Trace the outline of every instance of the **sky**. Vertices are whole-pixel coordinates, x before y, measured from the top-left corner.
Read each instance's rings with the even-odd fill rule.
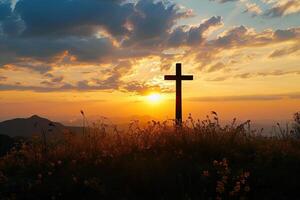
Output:
[[[155,119],[174,119],[175,97],[175,81],[164,81],[164,74],[175,74],[175,64],[179,62],[183,64],[183,74],[194,75],[194,81],[183,81],[183,115],[185,119],[190,113],[196,118],[203,118],[212,111],[216,111],[222,119],[229,120],[236,117],[242,120],[252,119],[257,121],[272,120],[289,120],[300,108],[300,0],[118,0],[0,0],[0,121],[17,117],[28,117],[35,114],[72,124],[80,118],[81,109],[92,119],[103,116],[120,120],[135,117],[151,117]]]

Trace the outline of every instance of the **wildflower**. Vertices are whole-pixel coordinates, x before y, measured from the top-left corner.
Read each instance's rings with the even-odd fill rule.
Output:
[[[61,159],[60,161],[59,159],[57,162],[58,165],[61,165],[62,163]]]
[[[226,158],[224,158],[222,163],[224,167],[228,167],[228,163]]]
[[[245,172],[244,175],[245,179],[246,178],[250,176],[250,172]]]
[[[244,192],[249,192],[250,191],[250,187],[249,186],[245,186],[244,190],[246,191]]]
[[[42,174],[39,173],[38,176],[39,179],[42,179]]]
[[[218,161],[216,160],[214,160],[213,163],[214,166],[217,166],[218,165]]]
[[[244,180],[246,179],[242,179],[241,182],[243,184],[245,184],[246,181]]]
[[[214,111],[212,111],[210,112],[214,115],[216,115],[218,114]]]
[[[218,197],[217,195],[216,200],[222,200],[222,199],[219,195]]]
[[[240,190],[240,185],[236,185],[234,188],[234,190],[235,192],[239,192]]]
[[[223,182],[226,183],[227,183],[228,177],[229,176],[223,176],[222,179]]]
[[[73,181],[76,182],[78,181],[77,177],[73,176]]]
[[[3,174],[4,173],[0,171],[0,183],[2,183],[6,181],[7,179],[7,177]]]
[[[80,110],[81,115],[84,116],[84,111],[82,110]]]
[[[223,193],[225,189],[224,187],[224,183],[220,181],[217,181],[217,185],[216,190],[218,193]]]
[[[202,175],[206,177],[210,176],[209,175],[209,171],[208,170],[204,170],[206,171],[203,171]]]
[[[50,165],[51,167],[55,167],[55,163],[51,162]]]
[[[50,172],[49,170],[48,175],[51,176],[52,174],[51,170]]]

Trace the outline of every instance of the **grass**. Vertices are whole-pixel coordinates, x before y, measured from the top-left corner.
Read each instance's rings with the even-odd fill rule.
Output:
[[[300,194],[299,188],[300,184],[300,157],[299,122],[299,114],[295,114],[295,126],[289,131],[281,129],[278,137],[264,137],[259,132],[251,130],[250,121],[240,124],[236,124],[235,119],[230,125],[220,126],[217,114],[213,111],[211,119],[194,121],[191,117],[185,122],[181,128],[175,127],[173,122],[169,121],[161,122],[151,121],[144,127],[140,127],[137,122],[132,122],[127,131],[120,131],[115,127],[109,127],[104,123],[94,124],[90,127],[85,129],[84,134],[75,134],[68,132],[58,134],[48,133],[46,143],[44,137],[35,137],[13,148],[11,152],[0,159],[0,199],[298,199]]]

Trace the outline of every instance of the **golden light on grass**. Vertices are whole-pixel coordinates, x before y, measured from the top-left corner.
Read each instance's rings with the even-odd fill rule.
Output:
[[[161,102],[162,98],[162,96],[158,93],[152,93],[148,95],[147,98],[148,102],[156,104],[157,103]]]

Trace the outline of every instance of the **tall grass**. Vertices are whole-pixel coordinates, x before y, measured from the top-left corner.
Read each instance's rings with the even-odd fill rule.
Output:
[[[250,121],[241,124],[237,124],[235,119],[230,125],[221,126],[217,114],[213,111],[211,116],[204,120],[194,120],[191,116],[183,123],[182,127],[177,127],[173,121],[151,121],[145,126],[140,126],[137,120],[130,123],[128,129],[121,131],[117,127],[101,122],[84,128],[84,134],[77,134],[66,131],[62,133],[48,135],[46,143],[44,137],[36,137],[22,144],[0,159],[0,199],[7,199],[131,199],[294,199],[299,196],[300,166],[300,142],[296,133],[298,125],[296,119],[294,128],[282,137],[263,137],[259,131],[251,130]]]

